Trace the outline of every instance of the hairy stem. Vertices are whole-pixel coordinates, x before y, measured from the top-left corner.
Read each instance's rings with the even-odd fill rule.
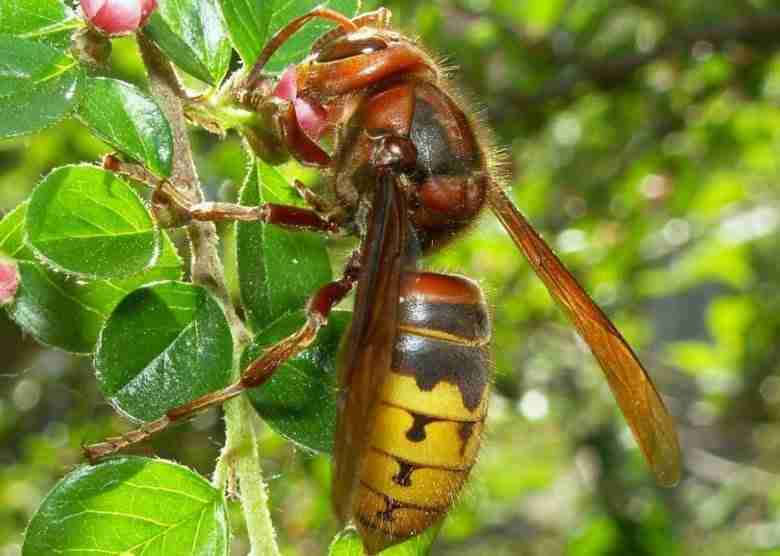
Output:
[[[268,501],[257,449],[258,419],[244,396],[225,404],[226,442],[215,472],[215,483],[224,487],[231,465],[235,468],[241,492],[241,503],[244,511],[253,556],[277,556],[279,552],[268,508]],[[174,156],[171,183],[176,184],[179,193],[194,204],[204,201],[204,197],[193,159],[182,102],[185,95],[169,62],[149,39],[139,33],[138,41],[150,82],[150,91],[169,121],[174,139]],[[211,222],[196,221],[187,226],[187,230],[192,254],[191,275],[193,282],[206,288],[222,303],[234,340],[234,360],[238,361],[242,350],[250,340],[250,334],[238,316],[230,298],[224,276],[224,269],[219,256],[218,239],[215,225]]]
[[[241,396],[225,404],[226,423],[234,429],[228,438],[219,459],[228,461],[228,466],[234,465],[241,489],[241,503],[245,518],[253,556],[278,556],[279,552],[277,547],[268,505],[268,496],[260,462],[259,445],[261,424],[257,415],[245,396]]]

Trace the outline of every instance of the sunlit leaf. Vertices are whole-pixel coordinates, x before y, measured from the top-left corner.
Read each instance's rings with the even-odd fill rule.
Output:
[[[75,60],[68,54],[45,44],[9,35],[0,35],[0,138],[10,137],[32,133],[49,127],[68,115],[75,107],[82,70]]]
[[[222,17],[217,4],[217,0],[193,0],[189,2],[181,2],[177,0],[159,0],[158,9],[153,13],[143,32],[151,37],[165,54],[181,69],[204,82],[214,85],[218,84],[225,75],[230,61],[231,49]]]
[[[360,0],[327,0],[320,2],[312,0],[271,0],[263,2],[254,2],[250,0],[220,0],[221,5],[233,44],[246,64],[250,66],[254,63],[263,47],[278,30],[295,17],[305,14],[316,6],[328,7],[349,16],[354,15],[359,10]],[[320,20],[310,22],[278,50],[266,67],[269,71],[280,71],[290,64],[300,61],[306,54],[316,39],[334,25]]]
[[[0,253],[20,261],[34,261],[35,259],[31,249],[25,245],[23,236],[25,219],[27,207],[26,202],[18,206],[13,210],[4,216],[0,223]]]
[[[167,410],[227,385],[231,381],[233,344],[230,330],[221,307],[205,289],[184,282],[161,282],[135,290],[121,301],[109,318],[100,334],[95,357],[95,367],[100,388],[114,406],[130,417],[139,420],[152,420],[164,414]]]
[[[161,280],[176,280],[182,277],[182,262],[167,234],[163,233],[161,254],[155,264],[141,273],[127,278],[106,280],[92,280],[78,279],[53,270],[38,261],[30,249],[24,245],[22,235],[27,203],[19,206],[0,221],[0,252],[18,261],[21,283],[14,303],[7,307],[9,315],[20,326],[40,342],[76,353],[88,353],[93,351],[99,331],[110,313],[123,297],[136,288]]]
[[[77,279],[51,269],[37,260],[30,248],[24,245],[22,236],[27,206],[26,202],[0,220],[0,252],[18,261],[22,281],[15,302],[8,308],[9,314],[25,331],[43,343],[76,353],[92,353],[100,329],[113,309],[126,294],[143,285],[161,280],[176,280],[182,277],[182,262],[167,234],[163,234],[161,255],[154,265],[137,275],[122,279],[102,280]]]
[[[89,277],[111,277],[128,276],[141,272],[155,262],[159,254],[159,233],[151,216],[138,195],[130,186],[110,172],[88,165],[58,167],[40,182],[31,196],[26,219],[26,241],[45,262],[60,270]]]
[[[114,459],[96,466],[81,466],[69,474],[52,489],[36,512],[26,532],[22,556],[50,556],[54,554],[70,554],[77,556],[108,554],[119,556],[154,554],[169,556],[227,556],[229,544],[227,514],[222,494],[204,479],[186,467],[166,461],[134,457]]]
[[[170,127],[167,120],[155,102],[135,87],[122,81],[105,78],[94,78],[85,81],[82,91],[82,98],[77,115],[89,127],[92,132],[112,146],[139,161],[156,174],[165,177],[170,176],[172,164],[173,142]]]
[[[0,5],[0,34],[7,34],[42,42],[58,48],[65,48],[69,46],[71,32],[83,23],[74,17],[72,11],[60,0],[4,0]]]

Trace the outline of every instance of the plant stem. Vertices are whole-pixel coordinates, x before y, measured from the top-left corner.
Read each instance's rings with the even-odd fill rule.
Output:
[[[229,462],[234,462],[241,489],[241,502],[246,522],[249,540],[252,547],[252,556],[279,556],[279,551],[276,542],[268,505],[267,487],[263,477],[259,451],[260,423],[256,413],[244,395],[225,403],[225,417],[228,430],[232,430],[234,434],[229,434],[220,459],[227,458]]]
[[[244,395],[225,404],[226,441],[215,472],[215,482],[223,488],[231,465],[235,466],[241,492],[241,502],[247,524],[252,556],[275,556],[279,554],[269,510],[266,488],[263,478],[258,449],[258,419]],[[182,102],[184,93],[170,63],[153,43],[143,35],[138,34],[138,43],[148,74],[151,92],[170,124],[174,142],[174,155],[171,182],[177,186],[180,193],[194,203],[202,202],[204,198],[194,162]],[[192,254],[191,281],[206,288],[221,302],[234,339],[234,361],[239,361],[241,352],[252,338],[237,314],[230,298],[224,276],[224,270],[219,255],[217,230],[213,223],[196,221],[187,226],[187,230]]]

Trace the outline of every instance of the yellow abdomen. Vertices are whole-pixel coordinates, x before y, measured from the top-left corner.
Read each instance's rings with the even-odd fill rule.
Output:
[[[369,448],[359,472],[360,483],[353,514],[366,548],[373,554],[415,535],[434,524],[446,514],[460,491],[476,458],[486,413],[490,364],[489,351],[490,329],[487,309],[479,287],[467,278],[429,273],[406,273],[403,278],[399,312],[399,328],[396,337],[391,371],[381,388]]]

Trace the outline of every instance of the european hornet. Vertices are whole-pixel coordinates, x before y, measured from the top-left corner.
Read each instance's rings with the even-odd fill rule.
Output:
[[[220,203],[203,203],[187,208],[190,218],[259,220],[291,228],[355,234],[360,240],[340,279],[321,287],[308,303],[308,321],[299,331],[272,347],[246,369],[238,383],[177,408],[136,431],[86,448],[92,459],[120,450],[203,408],[223,402],[266,381],[281,363],[310,345],[336,304],[356,287],[353,318],[340,358],[338,416],[334,455],[333,508],[342,522],[354,522],[370,555],[432,527],[448,513],[475,462],[486,415],[489,385],[491,328],[488,309],[478,284],[466,277],[425,272],[416,265],[420,257],[443,247],[470,225],[486,205],[492,210],[598,361],[636,439],[659,483],[672,486],[680,478],[680,451],[673,421],[652,381],[629,345],[504,192],[490,138],[459,101],[439,64],[415,41],[389,28],[390,12],[383,8],[351,19],[326,8],[317,8],[285,25],[268,43],[238,93],[238,101],[267,118],[265,132],[248,136],[255,150],[269,159],[290,155],[302,163],[322,169],[330,188],[328,201],[297,184],[312,210],[268,204],[250,208]],[[315,43],[309,56],[278,79],[264,74],[262,69],[278,47],[314,17],[336,22],[337,26]],[[321,137],[331,138],[330,153],[321,146]]]

